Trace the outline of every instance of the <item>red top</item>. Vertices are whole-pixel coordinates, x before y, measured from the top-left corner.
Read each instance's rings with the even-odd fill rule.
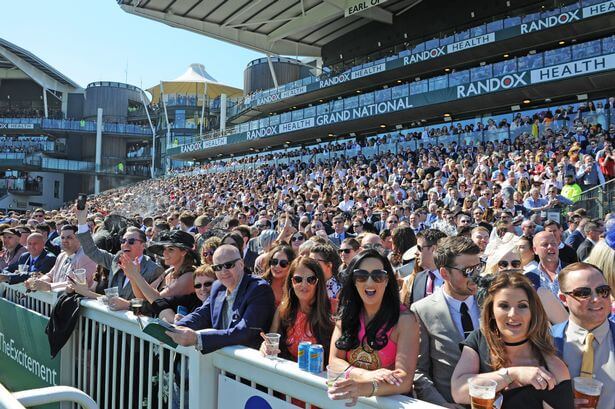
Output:
[[[296,360],[298,356],[298,346],[300,342],[308,341],[314,344],[318,344],[317,340],[311,332],[311,330],[307,315],[298,309],[294,324],[294,325],[288,328],[286,333],[287,337],[286,342],[287,348],[291,356]]]

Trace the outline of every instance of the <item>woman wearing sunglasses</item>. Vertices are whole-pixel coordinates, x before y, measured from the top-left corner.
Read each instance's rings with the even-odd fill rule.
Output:
[[[286,245],[280,245],[275,247],[268,253],[267,260],[267,268],[262,278],[268,282],[272,288],[275,298],[275,306],[278,307],[282,299],[284,288],[284,284],[289,273],[290,265],[295,258],[295,254],[292,248]]]
[[[201,248],[201,264],[213,265],[213,255],[215,251],[221,244],[221,238],[213,236],[205,240]]]
[[[487,289],[498,274],[523,273],[522,260],[518,245],[518,239],[513,241],[500,245],[496,251],[488,257],[484,275],[489,279],[482,279],[478,284],[479,288],[476,298],[481,306],[486,296]],[[546,312],[549,322],[556,324],[564,321],[568,319],[568,314],[562,303],[552,292],[545,288],[538,288],[537,293],[542,305]]]
[[[543,409],[545,403],[551,407],[561,409],[574,408],[570,375],[565,363],[557,357],[550,332],[550,327],[544,310],[530,281],[518,272],[504,274],[499,274],[489,288],[481,315],[481,326],[470,334],[462,344],[463,350],[452,377],[451,392],[456,402],[462,404],[470,404],[468,380],[473,377],[495,381],[497,391],[503,395],[503,408]]]
[[[296,255],[299,251],[299,247],[304,243],[306,238],[304,233],[300,232],[295,232],[290,238],[290,243],[292,248]]]
[[[282,358],[297,361],[299,343],[305,341],[323,345],[325,362],[328,356],[331,337],[333,330],[333,322],[331,316],[331,305],[326,291],[324,274],[318,262],[307,257],[298,257],[291,265],[284,283],[284,294],[281,302],[275,313],[270,331],[281,334],[279,351],[268,351],[268,344],[264,341],[260,349],[264,356],[267,352],[280,354]]]
[[[380,396],[411,393],[418,354],[419,338],[419,326],[413,314],[400,304],[399,290],[393,270],[388,259],[375,249],[368,249],[356,255],[348,267],[348,273],[340,293],[337,321],[331,342],[331,352],[328,364],[346,368],[345,379],[338,380],[329,389],[329,394],[334,400],[355,399],[360,396]]]

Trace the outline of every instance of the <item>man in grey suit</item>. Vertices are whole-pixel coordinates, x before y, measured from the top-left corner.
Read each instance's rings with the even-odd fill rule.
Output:
[[[462,408],[455,404],[451,394],[451,377],[461,354],[459,345],[472,330],[479,327],[479,308],[474,298],[477,288],[471,278],[479,274],[485,268],[479,257],[480,249],[470,238],[460,236],[441,238],[434,256],[435,263],[444,281],[442,287],[429,296],[412,304],[411,309],[417,316],[420,326],[420,342],[419,355],[414,380],[414,389],[419,399],[450,408]]]
[[[579,261],[583,261],[588,257],[596,243],[599,241],[600,237],[604,232],[604,228],[598,223],[594,221],[591,221],[584,225],[585,240],[581,243],[576,252]]]
[[[344,216],[341,214],[337,214],[332,220],[334,231],[334,233],[328,235],[329,240],[333,243],[336,248],[340,247],[342,242],[347,238],[354,237],[354,235],[346,232],[344,225]]]
[[[112,303],[110,299],[109,308],[116,310],[126,310],[130,308],[130,301],[135,295],[129,282],[124,273],[120,264],[120,256],[124,253],[128,254],[132,259],[138,259],[140,264],[140,271],[147,282],[151,284],[155,280],[164,273],[164,269],[144,253],[146,241],[145,235],[143,231],[135,227],[129,227],[124,234],[121,240],[121,251],[114,255],[97,247],[93,240],[87,224],[87,210],[76,210],[76,214],[78,222],[78,232],[77,237],[86,255],[97,264],[110,271],[109,283],[109,287],[118,287],[119,297],[115,297]]]

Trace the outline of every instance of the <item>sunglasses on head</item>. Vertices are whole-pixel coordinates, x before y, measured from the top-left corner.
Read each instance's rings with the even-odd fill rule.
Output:
[[[590,298],[593,292],[591,288],[587,287],[580,287],[568,292],[564,292],[564,294],[569,295],[575,298],[586,299]],[[598,297],[603,298],[609,298],[611,291],[610,285],[602,285],[595,288],[595,293]]]
[[[341,253],[346,254],[351,254],[349,253],[353,250],[351,248],[348,248],[344,249],[338,249],[338,251],[341,255]]]
[[[213,268],[214,272],[218,272],[222,270],[223,268],[227,270],[231,269],[235,266],[236,262],[240,260],[239,258],[232,260],[224,263],[212,265],[212,270]]]
[[[509,266],[516,269],[521,267],[521,261],[519,260],[513,260],[509,262],[509,261],[504,260],[500,260],[498,263],[498,267],[499,267],[503,269],[510,267]]]
[[[141,242],[143,241],[138,239],[132,238],[126,239],[121,237],[120,242],[122,244],[128,243],[130,245],[134,245],[136,241]]]
[[[211,287],[213,283],[213,281],[207,281],[209,282],[199,283],[195,283],[194,286],[195,289],[201,289],[203,287]]]
[[[285,268],[288,267],[289,263],[289,261],[287,260],[279,260],[275,258],[274,258],[269,261],[269,265],[271,266],[275,266],[279,265],[281,268]]]
[[[292,280],[294,284],[301,284],[304,280],[310,285],[314,285],[317,283],[318,279],[315,275],[312,275],[307,277],[298,276],[294,276],[293,275]]]
[[[379,269],[374,270],[370,272],[366,270],[362,269],[355,269],[353,272],[353,277],[354,281],[362,283],[367,282],[370,277],[376,283],[383,283],[388,279],[388,275],[387,271]]]
[[[304,240],[304,236],[302,235],[299,235],[291,237],[291,242],[299,241],[303,241]]]

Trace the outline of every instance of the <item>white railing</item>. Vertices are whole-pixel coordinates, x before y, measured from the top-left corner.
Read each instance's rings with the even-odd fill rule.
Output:
[[[306,402],[306,407],[345,408],[344,401],[329,401],[325,377],[316,375],[299,370],[296,363],[280,359],[270,360],[263,358],[258,351],[243,347],[228,347],[205,356],[193,348],[178,347],[173,349],[149,336],[143,332],[136,317],[130,312],[113,312],[97,300],[83,300],[80,318],[71,339],[62,351],[63,370],[67,372],[66,382],[92,397],[101,408],[119,409],[144,408],[224,408],[226,395],[218,397],[218,391],[222,384],[230,382],[241,382],[255,393],[262,393],[290,402],[294,399]],[[359,399],[356,409],[377,408],[437,408],[435,406],[407,396],[396,396]],[[24,292],[25,298],[45,297],[43,294]],[[150,318],[141,317],[141,321],[145,326]],[[9,287],[0,284],[0,291]],[[8,294],[14,294],[14,289],[9,289]]]
[[[78,404],[82,409],[97,409],[99,408],[95,401],[83,392],[75,388],[66,386],[58,386],[54,387],[42,388],[18,392],[13,393],[13,397],[22,405],[21,407],[29,407],[49,404],[54,403],[65,403],[70,402]]]
[[[58,297],[58,293],[50,292],[28,292],[23,283],[14,285],[8,285],[4,283],[0,283],[0,296],[16,304],[20,305],[47,317],[49,317],[52,309]]]

